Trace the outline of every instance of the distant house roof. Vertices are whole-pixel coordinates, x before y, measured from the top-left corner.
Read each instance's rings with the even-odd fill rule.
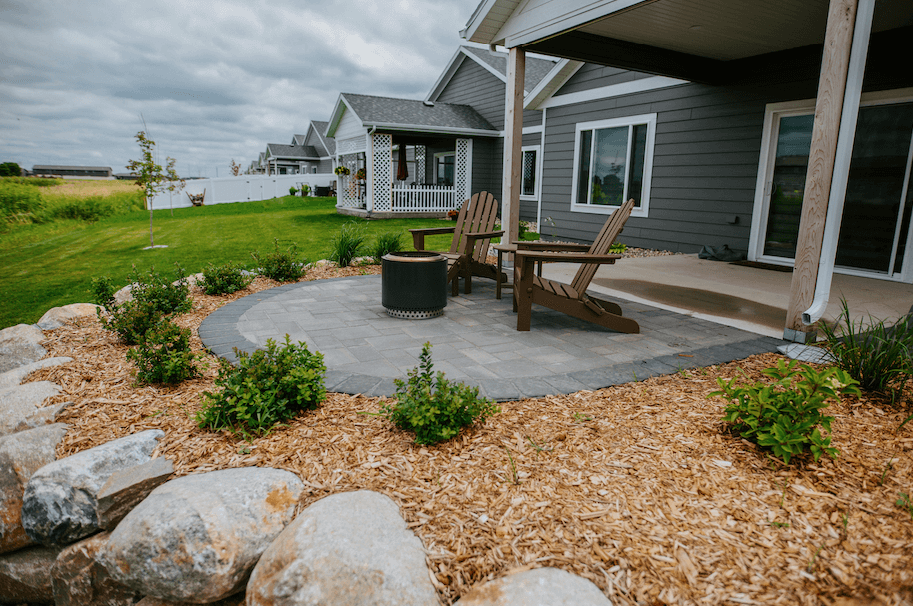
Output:
[[[312,126],[325,147],[328,155],[333,156],[336,150],[335,139],[326,135],[327,127],[329,123],[326,121],[311,121]]]
[[[500,133],[471,106],[445,103],[428,103],[420,100],[416,100],[341,93],[333,112],[327,130],[328,134],[333,135],[346,108],[352,111],[365,127],[375,127],[389,130],[416,131],[443,134],[459,134],[496,135]]]
[[[293,134],[292,146],[293,145],[302,145],[304,144],[306,139],[306,135],[298,134]]]
[[[320,156],[314,146],[288,145],[272,143],[267,143],[267,154],[272,158],[281,158],[297,160],[319,160]]]
[[[32,171],[41,173],[67,171],[79,171],[106,172],[110,174],[113,172],[111,167],[83,166],[46,165],[34,165]]]
[[[508,54],[469,46],[460,46],[425,99],[435,101],[466,58],[474,61],[506,84],[507,76],[507,64]],[[555,67],[558,61],[527,56],[525,61],[524,84],[525,92],[529,92],[536,88]]]

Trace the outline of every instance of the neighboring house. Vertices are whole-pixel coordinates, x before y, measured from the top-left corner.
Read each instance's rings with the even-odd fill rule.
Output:
[[[503,158],[504,96],[506,89],[506,54],[468,47],[459,47],[424,101],[346,94],[340,95],[327,128],[327,134],[336,140],[338,155],[353,174],[360,168],[366,169],[367,177],[363,192],[350,175],[346,186],[339,187],[340,206],[366,206],[372,210],[438,210],[456,207],[467,197],[480,191],[490,191],[500,200]],[[542,112],[530,111],[524,115],[525,128],[523,181],[524,218],[535,221],[538,204],[539,163],[538,158],[542,124]],[[530,58],[526,66],[526,76],[534,86],[555,69],[556,61]],[[408,162],[415,167],[408,179],[395,184],[399,144],[406,145]]]
[[[913,70],[898,67],[895,57],[908,55],[913,26],[913,3],[896,0],[859,0],[859,18],[836,2],[797,3],[785,0],[762,3],[734,0],[721,5],[710,0],[594,3],[488,0],[479,5],[462,34],[474,43],[507,45],[514,55],[534,51],[564,58],[563,69],[573,72],[563,83],[556,78],[547,84],[554,90],[529,91],[523,108],[544,110],[544,164],[540,216],[553,219],[557,238],[590,241],[609,214],[627,196],[639,201],[621,239],[631,245],[695,252],[703,245],[727,245],[755,260],[797,266],[793,297],[809,305],[818,272],[818,257],[848,273],[913,283],[913,249],[911,166],[913,143]],[[786,337],[801,339],[807,335],[792,304]],[[841,228],[824,231],[827,210],[838,220],[842,206]],[[819,122],[814,119],[816,96],[829,99]],[[835,25],[825,46],[825,26],[829,17]],[[802,206],[809,217],[800,234]],[[825,157],[836,158],[832,176]],[[823,48],[830,49],[822,65]]]
[[[489,184],[476,182],[473,169],[477,160],[487,165],[491,148],[487,141],[499,137],[499,131],[470,106],[346,93],[341,93],[334,108],[326,132],[336,140],[336,150],[340,165],[349,169],[350,175],[340,177],[337,187],[339,205],[345,207],[364,207],[370,212],[437,211],[455,208],[474,191]],[[406,147],[406,160],[412,157],[412,167],[406,179],[397,179],[401,146]],[[354,177],[362,168],[367,176],[362,184]]]
[[[311,121],[305,135],[294,135],[297,141],[300,137],[301,145],[312,147],[316,152],[319,160],[315,162],[310,162],[306,164],[306,172],[311,173],[332,173],[335,167],[335,140],[331,137],[326,136],[327,121]]]
[[[59,177],[71,179],[98,179],[107,180],[114,179],[113,170],[109,167],[75,166],[43,165],[35,165],[31,171],[34,176],[39,177]]]
[[[313,146],[303,145],[287,145],[268,142],[264,158],[265,160],[267,174],[283,175],[288,174],[299,174],[315,172],[307,169],[312,165],[319,164],[321,159],[317,151]]]

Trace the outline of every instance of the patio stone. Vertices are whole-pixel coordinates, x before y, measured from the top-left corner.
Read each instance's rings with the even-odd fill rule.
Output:
[[[234,362],[233,347],[249,352],[262,348],[266,338],[282,339],[290,326],[298,326],[295,337],[324,354],[327,371],[325,384],[328,391],[389,397],[395,390],[393,378],[402,378],[416,365],[424,343],[430,341],[435,369],[445,372],[450,379],[480,386],[485,395],[501,400],[567,393],[625,383],[688,368],[727,362],[774,350],[782,341],[685,315],[600,295],[621,305],[625,314],[640,323],[641,334],[621,334],[535,305],[530,332],[518,332],[510,298],[494,299],[494,283],[485,279],[473,280],[473,294],[449,298],[443,317],[425,320],[405,320],[389,317],[380,303],[381,276],[373,275],[294,283],[245,297],[224,306],[205,319],[198,332],[205,346],[216,354]]]

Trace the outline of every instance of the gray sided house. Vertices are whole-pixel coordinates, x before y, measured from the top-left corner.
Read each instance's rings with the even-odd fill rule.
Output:
[[[502,197],[503,143],[507,65],[507,54],[468,46],[460,46],[427,96],[426,101],[434,103],[449,103],[469,105],[499,131],[498,137],[474,141],[472,167],[473,183],[472,192],[489,191],[500,201]],[[521,220],[536,221],[540,192],[542,111],[526,110],[523,115],[523,157],[520,205]],[[556,60],[530,57],[526,60],[525,73],[526,90],[530,91],[543,81],[555,77]]]
[[[319,158],[317,161],[309,160],[304,163],[302,172],[309,173],[332,173],[335,166],[335,140],[325,135],[328,122],[323,121],[311,121],[305,135],[293,135],[293,145],[299,145],[309,149],[313,149]]]
[[[508,47],[512,65],[519,66],[528,52],[563,58],[567,79],[555,78],[527,94],[521,108],[544,110],[544,159],[540,217],[552,217],[557,237],[585,241],[594,237],[607,216],[627,197],[639,202],[621,238],[628,244],[696,253],[702,245],[726,244],[756,260],[794,267],[785,339],[809,340],[826,304],[833,271],[913,283],[913,186],[913,71],[906,60],[913,31],[913,4],[908,0],[809,1],[699,0],[528,0],[482,0],[461,34],[471,42]],[[504,176],[515,193],[521,159],[512,145]],[[505,126],[510,142],[523,137],[519,123]],[[508,203],[513,218],[520,201],[512,194]],[[519,109],[514,99],[504,99],[507,111]],[[519,69],[513,86],[523,86]]]
[[[299,174],[315,172],[307,169],[312,165],[318,165],[321,159],[319,153],[315,147],[306,145],[295,145],[293,139],[293,145],[287,145],[268,142],[265,154],[266,173],[279,175],[286,174]]]

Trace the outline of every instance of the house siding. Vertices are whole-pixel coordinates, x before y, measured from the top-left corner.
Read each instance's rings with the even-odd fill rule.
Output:
[[[553,230],[558,238],[584,242],[592,241],[608,216],[571,211],[576,123],[657,113],[653,166],[648,217],[631,217],[619,239],[627,245],[689,253],[698,252],[703,245],[728,245],[736,251],[748,251],[766,104],[813,98],[816,94],[820,58],[811,61],[806,53],[797,55],[791,64],[788,55],[779,54],[769,65],[760,64],[752,74],[754,81],[732,86],[689,84],[564,106],[549,107],[547,115],[542,183],[542,217],[551,216],[557,227]],[[598,66],[584,65],[555,96],[610,85],[634,73]],[[875,67],[866,76],[864,90],[884,90],[913,86],[913,73],[894,70],[894,74]],[[782,65],[791,65],[794,69],[784,70]]]

